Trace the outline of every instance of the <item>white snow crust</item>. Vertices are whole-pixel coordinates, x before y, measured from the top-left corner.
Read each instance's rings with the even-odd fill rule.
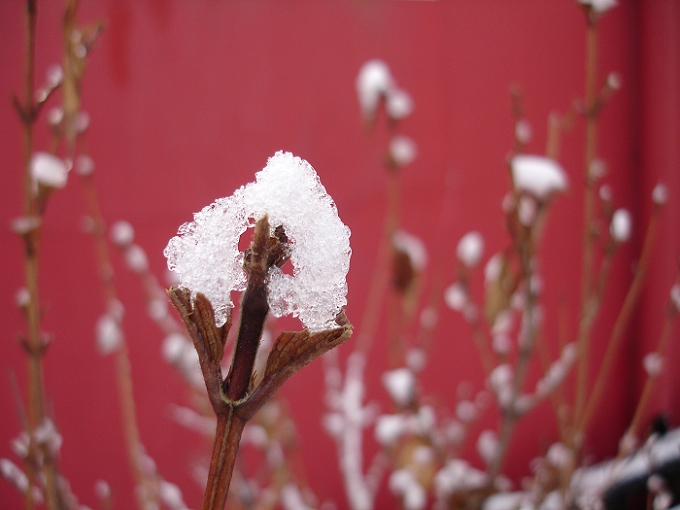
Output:
[[[276,316],[291,314],[298,317],[309,330],[322,330],[336,326],[334,319],[346,301],[347,285],[346,280],[351,254],[349,242],[350,230],[338,217],[336,206],[322,184],[313,167],[306,161],[287,152],[279,151],[269,159],[265,168],[256,174],[256,181],[241,187],[228,197],[219,199],[194,215],[194,221],[181,225],[177,236],[172,238],[164,251],[170,270],[177,272],[180,286],[206,295],[214,306],[217,325],[224,324],[233,306],[231,292],[244,290],[247,282],[243,267],[243,254],[238,247],[240,236],[266,214],[272,230],[282,224],[291,245],[292,276],[277,268],[272,268],[269,277],[269,303],[272,313]]]
[[[548,198],[552,193],[566,190],[567,186],[567,177],[563,168],[553,159],[541,156],[533,155],[518,155],[513,157],[511,163],[514,181],[515,185],[518,190],[527,192],[539,199]]]

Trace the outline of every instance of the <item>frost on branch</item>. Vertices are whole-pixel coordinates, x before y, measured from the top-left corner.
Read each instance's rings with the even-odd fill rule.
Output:
[[[292,276],[275,266],[270,269],[268,288],[268,299],[271,310],[277,316],[288,314],[297,315],[306,327],[313,331],[336,328],[335,317],[346,301],[347,286],[346,281],[351,252],[349,243],[350,231],[339,218],[335,204],[324,188],[312,166],[307,162],[288,153],[280,151],[270,158],[265,168],[256,174],[256,181],[240,188],[231,196],[217,200],[194,215],[194,221],[181,226],[177,236],[171,239],[164,252],[168,260],[168,268],[178,273],[180,286],[205,295],[214,306],[217,325],[225,324],[233,306],[231,292],[245,290],[246,275],[243,269],[244,254],[238,248],[240,236],[259,219],[267,215],[272,229],[282,226],[291,248],[290,260],[293,268]]]

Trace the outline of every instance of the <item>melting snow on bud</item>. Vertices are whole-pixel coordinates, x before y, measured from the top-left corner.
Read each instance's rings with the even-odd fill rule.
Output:
[[[632,219],[629,211],[625,209],[619,209],[615,211],[611,221],[610,232],[613,239],[617,242],[625,242],[630,238],[632,226]]]
[[[473,267],[478,264],[483,254],[484,246],[484,240],[482,236],[479,232],[473,231],[464,235],[460,240],[457,246],[457,255],[459,260],[468,267]]]
[[[553,159],[541,156],[533,155],[517,155],[511,159],[511,164],[515,186],[517,190],[524,191],[531,194],[540,199],[548,198],[552,193],[566,190],[567,186],[567,178],[564,169]]]
[[[44,152],[37,152],[32,155],[30,166],[31,174],[35,182],[41,185],[53,188],[64,188],[67,182],[68,174],[68,169],[64,161],[57,157]]]
[[[382,60],[378,59],[374,59],[366,62],[361,68],[356,80],[356,87],[360,105],[365,117],[373,117],[381,97],[392,87],[393,80],[388,65]]]
[[[243,270],[243,253],[238,251],[239,237],[259,219],[267,215],[272,229],[282,225],[292,248],[290,260],[293,267],[292,277],[275,267],[270,271],[269,292],[269,304],[274,316],[292,314],[299,317],[303,324],[311,330],[322,330],[336,326],[334,319],[346,301],[347,286],[346,281],[351,252],[349,243],[350,231],[339,218],[335,204],[324,188],[312,166],[305,161],[286,152],[277,152],[268,162],[265,168],[256,174],[256,182],[241,187],[232,196],[219,199],[194,215],[194,221],[181,226],[177,236],[171,239],[164,252],[170,269],[177,272],[181,287],[205,294],[214,306],[217,325],[224,324],[233,305],[230,292],[245,290],[246,276]]]
[[[417,237],[402,230],[399,230],[394,233],[392,240],[393,246],[397,249],[407,254],[414,269],[421,271],[426,267],[428,258],[427,254],[427,250],[423,242]]]

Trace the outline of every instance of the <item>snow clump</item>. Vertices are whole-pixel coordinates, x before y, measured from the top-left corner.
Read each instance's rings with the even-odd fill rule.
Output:
[[[30,168],[31,175],[35,182],[41,185],[52,188],[59,189],[64,188],[67,182],[68,176],[68,169],[64,161],[57,157],[45,152],[37,152],[31,157]]]
[[[601,14],[610,9],[617,6],[617,0],[579,0],[580,5],[590,6],[592,9],[594,11]]]
[[[541,156],[533,155],[517,155],[511,159],[512,172],[515,186],[517,190],[526,192],[534,196],[538,199],[544,199],[549,197],[552,193],[557,192],[565,191],[567,187],[567,178],[564,169],[553,159]]]
[[[228,197],[218,199],[194,215],[194,221],[181,226],[177,235],[171,239],[164,252],[168,260],[168,268],[178,274],[180,286],[205,295],[213,304],[217,326],[225,323],[233,306],[231,292],[245,290],[247,280],[243,265],[244,254],[239,251],[239,237],[267,214],[272,230],[282,225],[291,247],[292,276],[277,267],[270,268],[268,291],[269,305],[274,316],[290,314],[297,316],[306,327],[314,331],[336,327],[334,319],[346,301],[347,285],[346,280],[351,254],[349,242],[350,230],[339,218],[335,204],[326,191],[314,169],[308,162],[287,152],[279,151],[269,159],[265,168],[256,174],[256,181],[241,187]]]

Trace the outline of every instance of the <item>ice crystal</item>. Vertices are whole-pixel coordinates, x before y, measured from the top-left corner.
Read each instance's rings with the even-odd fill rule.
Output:
[[[240,236],[258,220],[267,214],[272,229],[282,225],[291,247],[292,276],[275,267],[270,271],[268,289],[271,312],[277,316],[291,314],[299,317],[303,324],[311,330],[320,330],[336,326],[334,320],[341,307],[345,305],[347,288],[346,280],[351,252],[349,243],[350,231],[338,217],[336,206],[311,165],[290,153],[280,151],[270,158],[265,168],[256,174],[256,181],[240,188],[231,196],[217,200],[194,215],[194,221],[181,226],[177,236],[173,237],[164,251],[169,269],[178,273],[180,286],[206,295],[213,305],[218,326],[225,322],[233,306],[231,292],[245,290],[246,275],[243,269],[243,254],[238,249]]]

